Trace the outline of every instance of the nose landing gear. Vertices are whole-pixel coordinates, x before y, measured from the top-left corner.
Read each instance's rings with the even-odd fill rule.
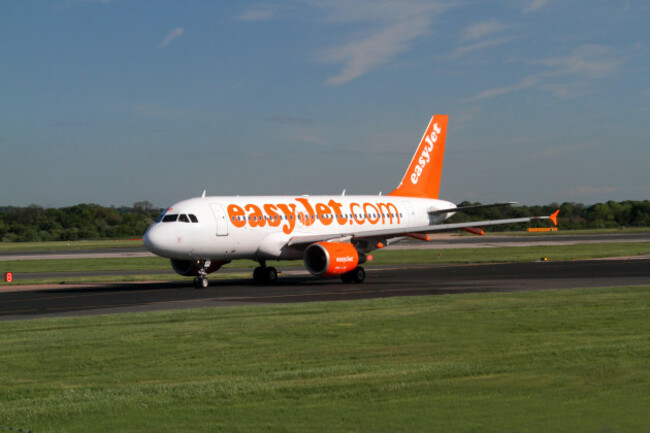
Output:
[[[195,288],[207,288],[209,284],[207,278],[198,276],[196,278],[195,276],[193,283]]]
[[[193,279],[193,284],[195,288],[207,288],[209,283],[207,277],[206,278],[207,273],[207,269],[211,266],[211,262],[209,259],[204,261],[197,261],[197,265],[198,269],[197,271],[198,275]]]

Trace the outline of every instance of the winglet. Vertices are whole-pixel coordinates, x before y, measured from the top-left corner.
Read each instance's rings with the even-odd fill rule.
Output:
[[[560,211],[559,209],[549,216],[549,217],[556,227],[558,225],[558,221],[557,218]]]

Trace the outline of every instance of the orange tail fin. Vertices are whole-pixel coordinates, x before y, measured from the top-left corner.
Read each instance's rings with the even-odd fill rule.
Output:
[[[444,154],[445,141],[447,129],[448,115],[434,115],[431,120],[416,152],[400,184],[397,188],[388,195],[397,196],[428,198],[438,198],[439,194],[440,183]]]

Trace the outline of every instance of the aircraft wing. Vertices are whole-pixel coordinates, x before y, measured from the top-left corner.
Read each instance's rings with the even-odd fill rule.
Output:
[[[477,205],[463,206],[458,206],[453,208],[441,209],[434,209],[428,210],[428,214],[437,214],[453,212],[457,212],[469,210],[473,210],[481,208],[500,207],[515,204],[518,202],[504,202],[502,203],[497,203]]]
[[[526,217],[506,219],[492,220],[469,222],[446,224],[439,224],[406,229],[406,228],[385,229],[368,231],[351,231],[347,233],[314,235],[295,236],[290,238],[287,245],[297,247],[301,245],[307,245],[316,242],[330,241],[334,240],[349,241],[352,239],[377,238],[390,238],[403,236],[407,236],[414,233],[423,234],[448,231],[452,231],[465,228],[481,227],[517,223],[524,223],[536,220],[543,220],[550,219],[556,226],[559,210],[548,216]]]

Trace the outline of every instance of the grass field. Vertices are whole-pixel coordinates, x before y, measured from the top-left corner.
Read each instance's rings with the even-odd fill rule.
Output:
[[[43,242],[0,242],[0,253],[42,252],[54,252],[79,251],[95,249],[118,248],[129,248],[142,247],[142,240],[97,240],[71,241],[67,242],[63,241]]]
[[[0,323],[0,425],[42,432],[122,431],[126,432],[303,431],[416,432],[646,432],[650,430],[650,286],[617,288],[396,298],[361,301],[211,309],[8,322]]]

